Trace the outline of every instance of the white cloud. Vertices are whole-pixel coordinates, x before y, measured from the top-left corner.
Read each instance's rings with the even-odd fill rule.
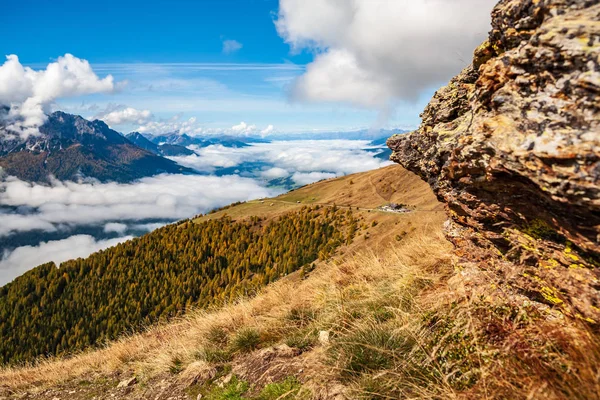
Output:
[[[127,124],[137,124],[141,125],[147,123],[153,119],[153,115],[150,110],[140,110],[130,107],[119,105],[109,105],[105,110],[95,115],[93,118],[102,120],[110,126],[113,126]]]
[[[275,23],[279,34],[295,51],[304,48],[316,50],[316,56],[303,75],[295,81],[292,87],[292,94],[296,99],[313,101],[347,102],[364,107],[385,108],[398,99],[415,100],[422,91],[447,80],[470,62],[473,49],[483,40],[490,26],[490,11],[498,0],[344,0],[280,0],[278,18]]]
[[[196,153],[196,154],[185,156],[167,157],[181,165],[191,168],[201,172],[214,172],[216,168],[224,168],[233,167],[240,164],[248,159],[246,154],[221,145],[213,145],[200,148],[197,146],[193,145],[188,147]]]
[[[152,121],[138,127],[137,131],[144,133],[159,134],[163,134],[175,132],[181,133],[192,134],[192,135],[205,133],[205,130],[197,123],[197,119],[194,117],[184,120],[180,120],[180,115],[176,115],[165,121]]]
[[[3,214],[0,226],[0,237],[34,229],[53,231],[62,226],[104,224],[115,221],[128,221],[150,219],[158,219],[171,220],[187,218],[236,201],[272,196],[280,192],[265,188],[252,179],[235,176],[202,176],[170,175],[165,174],[142,179],[130,184],[108,183],[82,183],[53,181],[49,186],[27,183],[11,176],[0,182],[0,204],[8,206],[27,206],[34,210],[24,215]],[[107,229],[115,230],[116,226],[108,224]]]
[[[301,185],[305,185],[325,179],[328,179],[336,177],[336,174],[332,173],[320,172],[315,172],[305,173],[297,172],[292,175],[292,179],[296,184]]]
[[[0,237],[7,236],[15,232],[21,232],[33,230],[40,230],[48,232],[53,232],[57,230],[56,226],[50,222],[37,218],[33,218],[29,215],[2,213],[1,216],[2,223],[0,225]]]
[[[124,234],[128,227],[126,224],[114,222],[109,223],[105,224],[104,228],[104,232],[107,233],[115,233]]]
[[[45,70],[36,71],[28,67],[23,67],[16,55],[9,55],[4,64],[0,66],[0,105],[11,106],[8,115],[9,129],[16,132],[23,138],[40,133],[37,128],[45,122],[48,109],[53,102],[60,98],[77,96],[94,93],[111,92],[116,88],[111,75],[101,79],[94,73],[89,63],[70,54],[65,54],[55,62],[48,64]]]
[[[243,47],[242,43],[239,42],[235,40],[224,40],[223,43],[223,48],[222,50],[224,54],[230,54],[234,53],[238,51]]]
[[[231,131],[236,134],[248,134],[256,132],[256,125],[249,125],[242,121],[240,124],[235,125],[231,127]]]
[[[265,178],[266,179],[272,179],[285,178],[289,176],[291,174],[286,170],[282,168],[274,167],[269,169],[268,169],[261,172],[261,177]]]
[[[131,228],[137,230],[141,230],[149,232],[153,231],[162,227],[165,226],[165,223],[145,223],[143,224],[135,224],[131,225]]]
[[[228,128],[209,128],[204,126],[194,117],[182,120],[180,115],[175,115],[169,119],[158,121],[140,122],[140,126],[136,130],[140,132],[155,134],[163,134],[175,132],[182,134],[187,134],[193,136],[226,134],[229,135],[246,136],[262,134],[263,136],[272,133],[274,129],[273,125],[268,125],[264,130],[259,130],[257,126],[253,124],[249,124],[243,121]]]
[[[131,236],[122,237],[114,239],[96,241],[92,236],[86,235],[75,235],[63,240],[43,242],[41,242],[36,246],[25,246],[19,247],[11,252],[6,252],[0,260],[0,287],[13,279],[34,267],[48,262],[53,261],[57,264],[73,258],[86,257],[92,253],[115,245],[121,242],[131,239]]]
[[[260,131],[261,135],[265,136],[273,132],[274,130],[274,126],[270,124],[264,129]]]
[[[295,172],[327,172],[341,175],[365,171],[391,164],[391,162],[374,158],[373,153],[365,151],[369,146],[370,141],[344,140],[294,140],[292,141],[275,141],[268,143],[258,143],[242,148],[230,148],[218,145],[199,148],[195,147],[189,147],[195,151],[195,155],[175,157],[168,157],[182,165],[204,172],[212,172],[218,167],[233,167],[246,162],[262,162],[287,171],[291,174]]]

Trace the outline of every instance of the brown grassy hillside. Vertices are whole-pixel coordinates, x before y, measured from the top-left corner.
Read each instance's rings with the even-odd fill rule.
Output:
[[[179,320],[109,344],[104,349],[83,353],[67,359],[51,359],[23,368],[6,368],[0,372],[0,397],[29,399],[148,399],[355,399],[436,398],[538,399],[597,398],[600,386],[596,365],[600,360],[596,338],[582,325],[565,319],[548,307],[498,295],[496,277],[485,272],[465,269],[452,258],[452,247],[441,232],[446,217],[427,185],[399,166],[392,167],[314,184],[277,198],[237,205],[204,218],[216,218],[225,213],[238,219],[254,215],[273,216],[312,201],[360,208],[364,227],[351,245],[340,249],[336,257],[322,262],[307,277],[296,273],[265,288],[256,297],[244,299],[220,309],[191,312]],[[393,214],[373,210],[390,200],[415,206],[413,213]]]

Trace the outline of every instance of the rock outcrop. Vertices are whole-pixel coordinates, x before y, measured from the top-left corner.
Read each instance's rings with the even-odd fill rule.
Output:
[[[493,274],[503,292],[526,297],[570,317],[584,320],[597,330],[600,323],[600,5],[596,0],[502,0],[492,12],[492,29],[487,40],[475,51],[472,64],[437,92],[423,113],[421,126],[411,134],[391,137],[387,143],[393,151],[392,159],[420,176],[429,183],[440,200],[446,203],[450,219],[446,227],[447,236],[455,244],[459,267],[473,267]]]

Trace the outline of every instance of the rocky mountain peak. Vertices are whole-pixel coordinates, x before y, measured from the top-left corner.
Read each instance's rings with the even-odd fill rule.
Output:
[[[483,272],[501,275],[504,285],[500,290],[552,307],[571,317],[583,319],[595,326],[600,322],[599,282],[600,276],[600,58],[600,4],[596,1],[560,0],[502,0],[492,12],[492,29],[487,40],[475,50],[473,63],[437,92],[423,113],[421,127],[410,134],[393,136],[387,143],[393,151],[392,159],[427,180],[441,201],[445,202],[451,219],[446,230],[448,237],[456,246],[459,266],[476,274]]]
[[[107,124],[99,120],[88,121],[80,116],[57,111],[49,115],[47,122],[40,127],[40,131],[43,135],[57,137],[62,139],[88,142],[92,140],[100,140],[107,141],[114,144],[124,144],[128,141],[119,133],[109,128]]]

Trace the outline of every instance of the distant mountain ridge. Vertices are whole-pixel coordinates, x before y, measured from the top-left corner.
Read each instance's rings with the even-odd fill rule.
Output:
[[[386,139],[395,134],[401,134],[410,132],[409,130],[399,129],[360,129],[362,130],[350,131],[311,132],[290,134],[274,134],[267,136],[271,140],[368,140],[381,145],[385,145]]]
[[[268,142],[268,140],[263,140],[256,138],[243,137],[243,139],[228,135],[209,137],[196,137],[190,136],[184,133],[173,132],[168,134],[154,135],[150,134],[142,135],[149,141],[157,145],[174,145],[186,147],[188,146],[195,145],[199,147],[206,147],[212,145],[221,145],[225,147],[239,148],[246,147],[251,143],[262,142]]]
[[[175,144],[166,144],[168,143],[157,144],[149,140],[142,134],[138,132],[133,132],[126,135],[126,138],[136,145],[157,155],[168,157],[168,156],[172,156],[191,155],[195,153],[184,146]]]
[[[0,167],[8,174],[23,180],[34,182],[47,182],[50,175],[62,180],[76,180],[89,177],[104,181],[128,182],[137,179],[162,173],[194,173],[194,171],[136,145],[100,120],[89,121],[79,116],[68,114],[60,111],[49,114],[47,122],[39,128],[40,135],[31,136],[24,140],[0,125]]]

